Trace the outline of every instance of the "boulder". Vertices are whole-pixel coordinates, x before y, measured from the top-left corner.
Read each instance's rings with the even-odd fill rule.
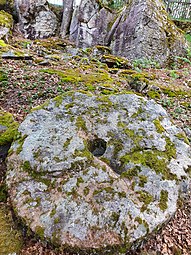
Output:
[[[43,38],[47,38],[55,35],[57,31],[58,25],[57,19],[56,16],[49,8],[48,2],[45,0],[37,0],[39,1],[33,0],[29,1],[21,0],[16,0],[15,3],[16,8],[19,18],[19,23],[20,29],[23,33],[25,37],[25,38],[34,39],[38,38],[42,39]]]
[[[133,94],[116,94],[108,96],[94,96],[90,94],[75,92],[68,92],[34,109],[26,118],[19,128],[20,138],[12,144],[11,151],[7,163],[8,170],[6,180],[12,204],[18,214],[35,233],[55,244],[78,251],[83,250],[97,254],[123,254],[129,247],[143,238],[169,220],[177,209],[177,202],[187,191],[190,179],[189,174],[191,167],[191,153],[189,144],[182,130],[173,125],[164,109],[152,100],[148,100]]]
[[[134,1],[130,1],[130,3],[127,7],[126,11],[122,14],[120,22],[114,33],[111,43],[111,47],[114,54],[121,55],[130,59],[139,59],[143,58],[155,60],[161,64],[167,63],[175,56],[181,56],[185,55],[186,43],[182,31],[178,29],[174,23],[170,19],[167,14],[162,0],[138,0]]]
[[[112,23],[114,18],[114,15],[110,9],[101,3],[103,1],[89,0],[83,0],[79,3],[74,1],[64,1],[63,16],[62,24],[61,29],[61,34],[62,38],[69,34],[70,40],[74,41],[78,47],[90,47],[94,45],[107,45],[106,39]]]
[[[0,13],[0,39],[2,39],[8,41],[8,37],[10,36],[11,31],[13,27],[13,20],[12,15],[8,13],[3,10],[1,10]]]
[[[165,9],[164,2],[161,0],[147,0],[125,1],[111,1],[81,0],[80,4],[74,1],[73,5],[70,1],[64,1],[64,5],[63,20],[61,30],[62,37],[65,37],[68,33],[70,40],[75,42],[77,46],[83,48],[95,45],[105,45],[110,46],[113,54],[126,57],[131,60],[138,59],[151,59],[156,61],[163,65],[168,64],[171,59],[175,56],[184,56],[186,52],[185,50],[187,46],[182,31],[178,29],[170,19]]]

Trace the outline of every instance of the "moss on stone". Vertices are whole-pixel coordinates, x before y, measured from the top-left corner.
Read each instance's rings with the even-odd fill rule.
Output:
[[[13,24],[13,20],[12,15],[8,13],[3,10],[1,10],[0,13],[0,26],[6,27],[8,28],[12,28]]]
[[[53,99],[53,102],[55,102],[55,106],[58,107],[62,104],[63,100],[63,96],[61,95],[56,97]]]
[[[188,173],[189,177],[191,177],[191,166],[188,166],[186,170],[185,168],[185,172]]]
[[[49,105],[50,101],[48,99],[46,102],[38,106],[32,108],[31,111],[31,112],[39,110],[44,109]]]
[[[27,172],[33,171],[32,170],[32,168],[29,161],[25,161],[22,166],[23,170]]]
[[[109,96],[105,95],[101,95],[103,96],[98,96],[97,99],[97,101],[102,103],[103,104],[99,104],[99,108],[101,111],[102,107],[104,109],[108,108],[109,110],[112,106],[113,108],[113,105],[109,98]]]
[[[65,144],[64,142],[63,147],[64,149],[68,147],[72,139],[73,138],[68,138],[67,140],[66,138]]]
[[[103,191],[104,189],[107,193],[111,193],[115,192],[113,188],[108,186],[108,187],[103,188]]]
[[[147,176],[141,175],[137,176],[139,177],[139,185],[140,187],[144,187],[148,180]]]
[[[114,138],[112,134],[109,136],[112,137],[109,141],[108,144],[108,146],[114,146],[113,153],[113,157],[116,158],[119,152],[124,148],[123,143],[121,139],[118,139]],[[111,162],[107,159],[103,157],[100,159],[104,159],[102,160],[109,165],[110,163]]]
[[[8,0],[0,0],[0,5],[5,5],[7,1]]]
[[[140,217],[136,217],[135,220],[136,221],[140,224],[144,223],[143,222],[142,218]]]
[[[76,186],[79,187],[81,183],[84,183],[84,181],[82,177],[78,177],[77,179]]]
[[[49,178],[48,180],[47,173],[46,171],[42,171],[42,170],[37,172],[35,169],[33,169],[29,161],[25,161],[21,166],[23,170],[24,171],[28,173],[33,179],[39,182],[45,183],[44,184],[48,187],[53,186],[53,184]]]
[[[165,137],[166,144],[165,148],[165,152],[167,156],[167,157],[169,160],[173,158],[176,158],[176,148],[175,146],[171,141],[169,137]]]
[[[165,179],[176,180],[177,176],[171,173],[168,167],[168,162],[169,164],[170,159],[176,156],[176,150],[174,144],[172,144],[169,138],[166,138],[166,150],[164,151],[151,150],[139,151],[135,151],[131,153],[125,155],[121,157],[121,161],[123,165],[127,164],[131,162],[135,164],[141,164],[145,166],[147,166],[154,170],[157,174],[162,174],[163,178]]]
[[[85,187],[83,191],[85,196],[87,196],[88,195],[90,191],[89,187]]]
[[[123,173],[119,176],[122,178],[126,178],[130,180],[131,180],[135,177],[138,176],[139,173],[141,169],[139,168],[141,167],[136,167],[129,169],[127,171],[121,172]]]
[[[13,120],[13,116],[10,113],[4,112],[0,110],[0,125],[4,126],[8,129],[4,130],[6,131],[0,132],[0,145],[4,145],[10,143],[17,137],[18,133],[18,128],[19,124]]]
[[[56,217],[54,220],[54,224],[56,224],[60,223],[61,220],[60,217]]]
[[[117,223],[119,219],[120,215],[120,213],[114,212],[112,212],[111,218],[112,222],[114,222],[113,226],[114,228]]]
[[[67,110],[71,108],[76,104],[72,103],[68,103],[70,104],[66,104],[65,107]]]
[[[165,190],[161,190],[160,194],[159,207],[162,211],[165,211],[168,207],[168,192]]]
[[[127,195],[123,190],[122,192],[118,192],[119,199],[120,198],[126,198],[127,196]]]
[[[182,140],[187,144],[189,145],[190,143],[188,139],[185,134],[186,133],[181,132],[183,133],[177,133],[176,136],[178,139]]]
[[[136,193],[140,196],[138,198],[140,202],[143,202],[145,206],[146,205],[147,206],[148,205],[154,200],[153,196],[146,191],[140,190],[142,191],[137,191]]]
[[[141,107],[139,107],[136,113],[134,113],[131,117],[131,118],[135,118],[144,112],[143,108]]]
[[[18,135],[17,139],[18,138],[17,140],[18,146],[16,150],[16,153],[19,154],[22,150],[25,139],[27,136],[28,135],[21,136],[23,135],[19,134]]]
[[[36,226],[35,231],[36,234],[42,239],[44,239],[44,231],[45,231],[44,227],[40,226]]]
[[[86,132],[87,132],[86,122],[85,121],[82,117],[83,116],[78,116],[76,120],[76,123],[75,124],[77,128],[82,130]]]
[[[131,68],[131,65],[128,60],[122,57],[112,55],[108,54],[109,55],[102,55],[101,60],[102,63],[106,63],[109,68],[116,68],[129,69],[130,66]]]
[[[165,130],[161,124],[160,120],[156,119],[153,121],[153,122],[155,126],[157,132],[161,134],[161,132],[162,134]]]

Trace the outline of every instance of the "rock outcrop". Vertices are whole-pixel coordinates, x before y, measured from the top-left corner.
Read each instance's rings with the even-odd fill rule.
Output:
[[[61,34],[64,38],[68,33],[70,39],[75,42],[78,47],[90,47],[97,44],[110,46],[113,54],[123,56],[129,59],[136,59],[145,58],[157,61],[161,64],[167,63],[174,56],[181,56],[185,54],[186,43],[182,33],[169,18],[165,10],[164,4],[162,0],[147,0],[125,1],[113,1],[114,5],[104,4],[108,1],[85,0],[81,0],[79,5],[70,1],[64,1],[63,23],[61,29]],[[120,9],[117,7],[124,7]]]
[[[114,54],[121,55],[130,59],[137,59],[144,58],[156,60],[160,63],[167,63],[174,56],[180,56],[185,54],[185,40],[182,33],[169,18],[166,12],[162,0],[139,0],[137,1],[131,1],[131,4],[127,7],[126,11],[122,14],[120,22],[114,33],[111,44],[111,47]]]
[[[19,23],[20,29],[23,33],[25,37],[25,38],[34,39],[38,38],[42,39],[43,38],[47,38],[55,35],[57,31],[58,27],[58,24],[56,16],[49,8],[48,3],[46,0],[37,0],[39,1],[33,0],[29,1],[21,0],[16,0],[15,4],[19,19]]]
[[[165,110],[154,102],[132,94],[123,94],[107,96],[93,96],[89,94],[71,92],[56,98],[33,110],[19,127],[20,137],[11,147],[12,154],[8,158],[8,169],[6,181],[12,203],[18,214],[35,233],[59,245],[68,246],[76,250],[90,250],[94,249],[94,253],[105,254],[120,254],[125,252],[127,248],[159,227],[173,215],[177,208],[177,201],[183,193],[187,192],[191,162],[191,153],[188,141],[180,129],[176,127],[171,123]]]

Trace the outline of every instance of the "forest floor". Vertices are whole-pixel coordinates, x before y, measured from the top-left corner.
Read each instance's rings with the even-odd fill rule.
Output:
[[[32,108],[43,103],[47,100],[70,90],[82,90],[90,92],[93,94],[110,94],[131,91],[147,98],[155,100],[165,108],[171,117],[172,121],[178,126],[182,128],[187,135],[189,140],[191,140],[191,61],[187,58],[181,59],[176,57],[169,68],[159,68],[157,63],[153,61],[143,60],[135,61],[131,63],[124,59],[115,57],[109,54],[108,49],[103,47],[98,49],[76,51],[72,45],[68,45],[66,41],[62,41],[57,39],[53,39],[38,41],[23,40],[22,38],[17,38],[9,45],[0,46],[0,53],[3,54],[8,50],[9,54],[3,58],[0,58],[0,108],[13,114],[16,121],[21,122],[30,110]],[[134,251],[127,252],[127,254],[148,254],[153,255],[162,254],[167,255],[180,254],[187,255],[191,254],[191,197],[189,193],[187,197],[181,205],[174,216],[158,233],[153,235]],[[41,241],[36,236],[23,234],[23,246],[20,255],[61,255],[66,255],[66,253],[56,250],[45,242]],[[0,185],[4,182],[6,168],[0,169]],[[98,51],[103,51],[100,55]],[[5,203],[9,204],[8,199]]]

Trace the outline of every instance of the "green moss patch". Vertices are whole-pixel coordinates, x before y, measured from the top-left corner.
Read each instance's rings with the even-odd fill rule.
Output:
[[[5,126],[7,128],[4,132],[0,132],[0,145],[4,145],[10,143],[15,139],[18,134],[18,128],[19,124],[13,120],[13,116],[10,113],[4,112],[0,110],[0,125]]]
[[[156,129],[158,133],[163,133],[165,130],[162,125],[161,126],[160,120],[156,119],[152,122],[155,124]]]
[[[12,28],[13,24],[13,20],[12,15],[11,15],[3,10],[1,10],[0,13],[0,26],[6,27],[8,28]]]
[[[168,207],[168,203],[167,205],[168,201],[168,192],[165,190],[161,190],[159,204],[159,208],[163,211],[165,211]]]
[[[49,69],[41,69],[40,72],[48,73],[49,74],[53,75],[57,75],[61,78],[61,82],[68,83],[78,84],[79,83],[84,83],[90,86],[91,85],[99,83],[113,81],[107,72],[90,72],[92,73],[85,72],[87,73],[82,72],[82,70],[76,68],[76,69],[59,70]]]
[[[44,238],[44,228],[41,226],[37,226],[35,229],[36,234],[42,239]]]
[[[9,46],[2,40],[0,40],[0,48],[5,48]]]
[[[15,228],[14,223],[9,210],[3,205],[1,205],[0,208],[0,254],[6,255],[11,254],[19,254],[20,251],[22,247],[22,237],[21,232],[20,232]]]
[[[167,166],[171,158],[175,157],[176,153],[176,151],[174,147],[171,142],[167,139],[166,147],[166,151],[149,150],[143,151],[136,151],[126,155],[121,158],[122,166],[131,162],[135,164],[151,167],[150,168],[158,174],[162,175],[164,179],[168,179],[172,180],[177,179],[177,175],[172,174]],[[127,175],[128,177],[128,171],[127,174],[123,173],[123,176]]]

